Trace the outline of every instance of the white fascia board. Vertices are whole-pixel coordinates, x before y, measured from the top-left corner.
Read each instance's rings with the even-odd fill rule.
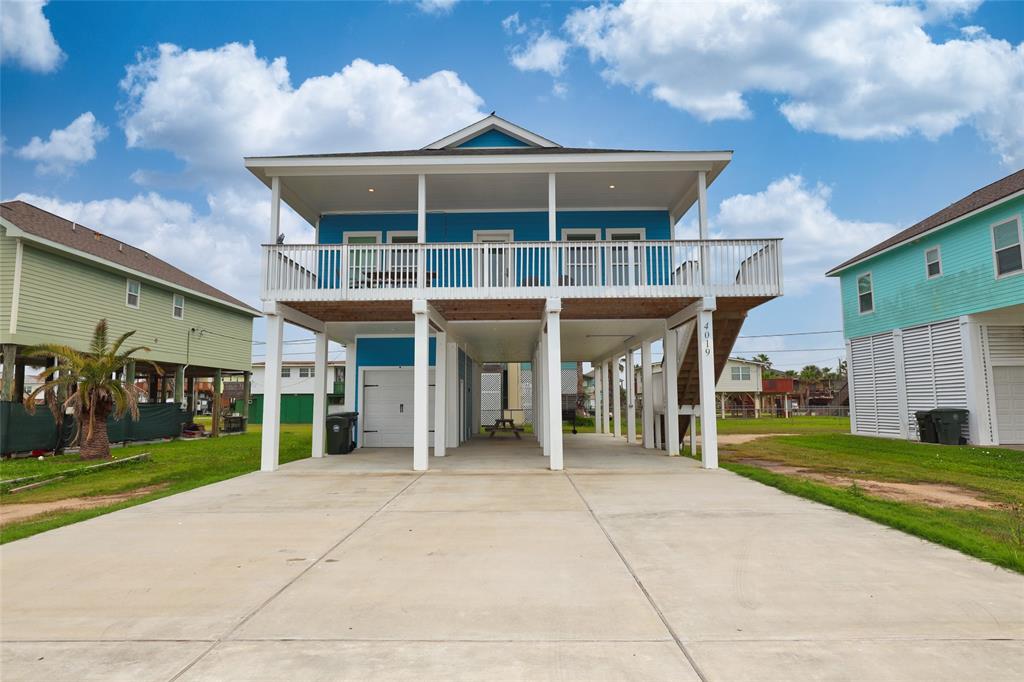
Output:
[[[6,219],[0,217],[0,224],[6,228],[9,236],[15,236],[44,247],[105,268],[122,273],[135,279],[157,284],[166,288],[187,293],[192,296],[255,317],[262,316],[258,311],[246,308],[195,290],[113,262],[108,260],[38,236],[24,231]]]
[[[539,147],[560,147],[561,145],[506,120],[494,114],[492,114],[447,136],[431,143],[421,149],[440,149],[457,145],[489,130],[496,129],[521,141]]]
[[[869,255],[843,266],[835,268],[826,272],[826,276],[835,276],[844,271],[896,249],[947,228],[983,212],[1024,195],[1024,190],[1020,190],[963,215],[936,226],[924,232],[892,245],[881,251]]]

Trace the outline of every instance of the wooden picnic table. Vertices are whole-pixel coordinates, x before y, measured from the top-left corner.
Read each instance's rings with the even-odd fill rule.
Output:
[[[496,418],[493,426],[485,428],[489,433],[489,438],[493,438],[494,434],[498,431],[507,432],[512,432],[515,436],[517,440],[521,440],[520,434],[523,430],[516,426],[512,418]]]

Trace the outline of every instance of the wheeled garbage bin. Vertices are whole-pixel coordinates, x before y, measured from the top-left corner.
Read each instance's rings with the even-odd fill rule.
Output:
[[[329,415],[326,419],[326,448],[327,454],[335,455],[352,453],[355,443],[355,430],[357,418],[357,412],[347,412]]]
[[[969,412],[965,409],[951,408],[938,408],[930,411],[935,427],[939,443],[949,445],[959,445],[966,442],[961,435],[963,426],[967,424]]]
[[[935,424],[930,410],[920,411],[915,412],[915,416],[918,425],[919,437],[920,442],[931,443],[939,443]]]

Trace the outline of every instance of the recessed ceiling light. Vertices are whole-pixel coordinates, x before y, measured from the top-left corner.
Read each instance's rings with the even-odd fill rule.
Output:
[[[368,188],[368,192],[372,192],[371,193],[375,191],[375,189],[371,187],[372,188]]]
[[[609,187],[609,189],[615,189],[615,185],[614,184],[610,184]]]

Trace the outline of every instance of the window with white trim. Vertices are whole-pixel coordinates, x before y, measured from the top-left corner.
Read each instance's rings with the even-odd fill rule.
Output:
[[[750,367],[743,365],[735,365],[731,367],[731,377],[733,381],[749,381],[751,377]]]
[[[126,305],[129,307],[138,309],[140,307],[141,291],[141,284],[138,280],[126,279]]]
[[[857,288],[859,312],[863,314],[873,312],[874,308],[873,301],[873,285],[871,272],[857,277]]]
[[[291,376],[291,368],[289,367],[282,367],[281,370],[281,377],[284,378],[290,378]]]
[[[1024,271],[1024,253],[1022,253],[1022,245],[1021,224],[1018,217],[992,226],[995,268],[997,277],[1016,273]]]
[[[311,367],[299,367],[299,378],[310,378],[314,377],[315,373],[314,367],[310,366]]]
[[[940,276],[942,273],[940,248],[936,246],[925,251],[926,274],[928,279]]]
[[[172,315],[175,319],[182,320],[184,316],[184,310],[185,300],[183,295],[178,294],[174,294],[172,300]]]

